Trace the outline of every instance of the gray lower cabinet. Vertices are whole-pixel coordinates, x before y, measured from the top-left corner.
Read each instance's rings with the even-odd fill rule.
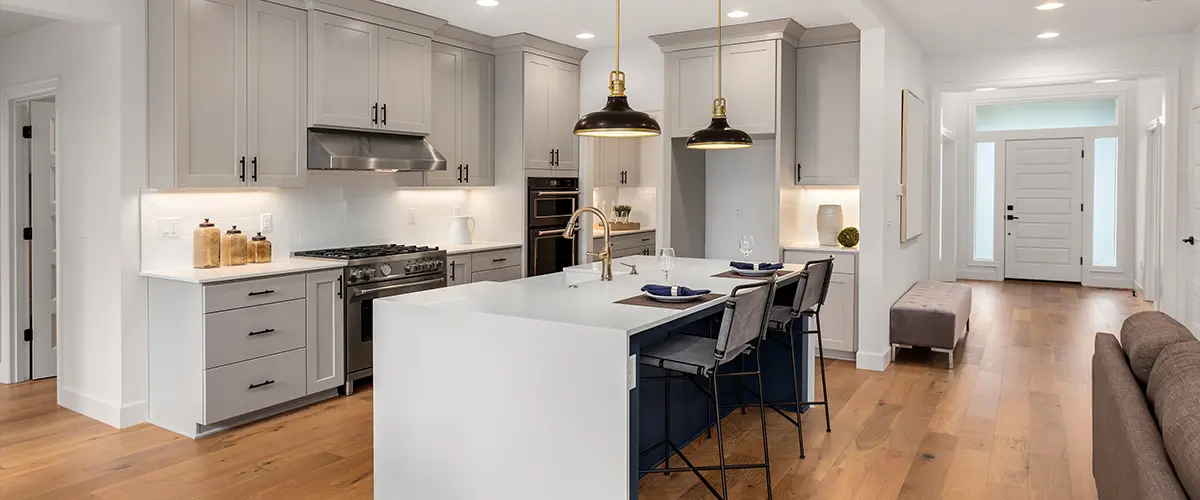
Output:
[[[517,247],[468,253],[459,253],[448,257],[447,276],[448,286],[452,286],[474,282],[491,281],[499,282],[516,280],[524,277],[522,262],[522,247]]]
[[[231,427],[328,396],[344,382],[344,292],[341,269],[211,284],[203,284],[152,278],[149,282],[150,299],[149,328],[149,420],[153,424],[193,438],[205,433]]]
[[[656,240],[656,230],[636,233],[624,234],[609,237],[613,248],[613,258],[618,258],[638,255],[651,256],[657,255]],[[593,249],[599,251],[603,244],[603,237],[593,239]]]
[[[821,310],[822,337],[826,356],[851,359],[857,348],[857,318],[858,314],[857,301],[857,255],[852,253],[835,253],[834,258],[834,268],[826,301]],[[830,253],[816,250],[784,250],[784,262],[798,264],[830,257]]]

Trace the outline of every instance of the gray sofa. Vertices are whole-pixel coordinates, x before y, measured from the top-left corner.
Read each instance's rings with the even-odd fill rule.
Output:
[[[1120,341],[1111,334],[1101,333],[1096,336],[1093,362],[1093,472],[1099,500],[1151,500],[1200,499],[1200,344],[1184,326],[1162,313],[1145,312],[1132,315],[1122,326]]]

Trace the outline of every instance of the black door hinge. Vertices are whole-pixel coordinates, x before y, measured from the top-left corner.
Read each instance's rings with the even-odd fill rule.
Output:
[[[30,327],[30,329],[25,329],[23,333],[23,337],[24,341],[29,342],[33,341],[33,331]]]
[[[28,241],[32,241],[33,237],[33,231],[32,227],[25,227],[22,232],[22,236],[23,240]]]
[[[22,137],[25,139],[31,139],[32,137],[32,127],[28,125],[22,127]]]

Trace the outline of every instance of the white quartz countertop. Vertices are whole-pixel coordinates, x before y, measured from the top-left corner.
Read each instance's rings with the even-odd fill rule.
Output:
[[[376,300],[399,305],[432,307],[450,310],[456,315],[475,313],[531,320],[620,330],[632,335],[711,307],[719,307],[723,299],[701,302],[686,310],[619,304],[613,303],[642,293],[641,286],[648,284],[666,284],[684,286],[695,289],[708,289],[715,293],[729,294],[736,285],[752,282],[746,279],[712,277],[729,269],[729,260],[694,259],[680,258],[668,281],[664,280],[655,256],[632,256],[614,260],[614,281],[599,281],[600,264],[596,263],[568,268],[563,272],[506,282],[480,282]],[[789,283],[799,278],[803,265],[786,263],[785,269],[794,273],[781,278],[781,283]],[[635,264],[640,274],[630,276],[628,268],[620,263]]]
[[[523,243],[517,242],[476,241],[465,245],[445,244],[437,245],[442,249],[446,251],[448,255],[453,255],[486,251],[503,249],[521,247]]]
[[[214,283],[252,278],[260,278],[272,276],[341,268],[345,266],[345,262],[334,260],[289,257],[265,264],[252,264],[206,269],[183,268],[144,270],[140,274],[145,277],[202,284]]]
[[[631,230],[610,231],[610,237],[613,237],[622,235],[654,232],[655,228],[641,228],[643,229]],[[596,229],[593,225],[593,238],[603,238],[603,229]]]
[[[860,252],[857,247],[848,248],[834,245],[822,245],[816,242],[793,242],[782,246],[783,251],[791,250],[814,251],[835,253],[856,254]]]

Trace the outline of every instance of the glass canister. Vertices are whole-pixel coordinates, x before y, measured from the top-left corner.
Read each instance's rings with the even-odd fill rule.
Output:
[[[248,239],[235,225],[222,236],[221,247],[221,266],[236,266],[248,264]]]
[[[256,236],[252,237],[249,246],[249,262],[254,263],[270,263],[272,260],[272,244],[260,231]]]
[[[215,268],[221,266],[221,231],[206,218],[193,232],[194,254],[194,268],[201,269]]]

